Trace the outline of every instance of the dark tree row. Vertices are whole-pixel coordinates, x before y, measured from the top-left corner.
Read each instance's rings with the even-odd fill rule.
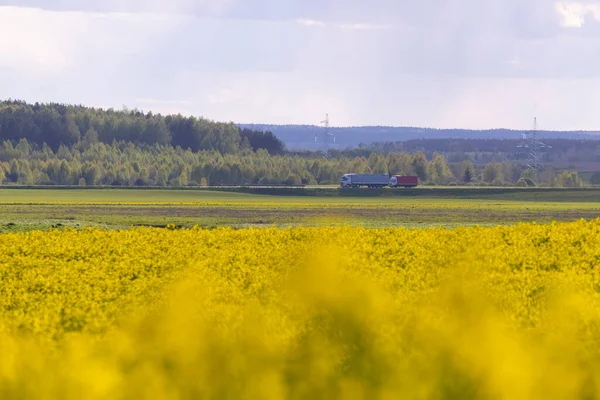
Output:
[[[262,132],[239,128],[233,123],[216,122],[201,118],[172,115],[163,116],[159,114],[145,113],[138,110],[108,110],[86,107],[53,103],[43,104],[38,103],[30,104],[20,101],[0,101],[0,139],[15,142],[23,139],[41,146],[45,143],[55,152],[62,144],[70,148],[81,141],[109,143],[125,141],[137,144],[158,145],[169,145],[196,152],[206,150],[219,152],[223,154],[235,154],[245,148],[250,148],[255,151],[262,148],[271,154],[280,154],[284,152],[284,144],[270,132]]]
[[[458,162],[465,159],[473,159],[476,163],[503,162],[514,162],[521,163],[526,161],[530,151],[528,147],[522,146],[528,142],[518,139],[421,139],[392,142],[378,142],[370,144],[363,144],[354,149],[340,152],[347,156],[369,156],[372,152],[376,152],[385,154],[391,152],[423,152],[426,156],[431,157],[436,153],[445,155],[449,162]],[[542,140],[545,145],[542,149],[543,154],[542,161],[545,164],[572,162],[600,162],[600,139],[567,139],[545,138]]]

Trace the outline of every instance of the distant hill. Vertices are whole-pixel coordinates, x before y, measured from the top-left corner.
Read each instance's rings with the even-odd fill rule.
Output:
[[[330,128],[336,139],[336,143],[331,148],[343,150],[356,147],[362,144],[369,144],[377,142],[394,142],[421,139],[510,139],[519,140],[526,130],[494,129],[486,130],[440,129],[409,127],[368,126],[356,127]],[[239,127],[261,131],[270,131],[278,138],[283,141],[289,150],[318,150],[319,146],[315,141],[315,134],[323,131],[323,127],[311,125],[280,125],[258,124],[238,124]],[[539,131],[540,137],[548,139],[600,139],[600,131]]]

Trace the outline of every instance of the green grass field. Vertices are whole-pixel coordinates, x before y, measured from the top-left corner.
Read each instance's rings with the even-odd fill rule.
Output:
[[[214,227],[221,226],[243,227],[252,226],[346,225],[373,227],[406,227],[512,224],[533,221],[542,222],[594,219],[600,216],[600,189],[567,190],[561,189],[446,188],[421,188],[406,190],[370,190],[366,189],[342,190],[333,188],[301,189],[250,189],[246,188],[213,190],[201,189],[19,189],[0,189],[0,230],[5,231],[37,229],[65,226],[102,226],[116,228],[142,225],[159,226],[165,225]]]

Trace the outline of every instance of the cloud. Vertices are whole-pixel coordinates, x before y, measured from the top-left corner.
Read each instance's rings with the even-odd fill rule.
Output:
[[[387,30],[392,29],[392,25],[382,25],[366,23],[344,23],[346,24],[341,24],[335,25],[338,27],[342,29],[357,30]]]
[[[242,92],[229,89],[219,89],[216,93],[211,93],[208,97],[210,104],[218,104],[229,103],[233,101],[243,99],[246,95]]]
[[[319,20],[300,18],[296,20],[299,24],[311,27],[313,26],[320,27],[330,27],[342,29],[347,30],[387,30],[392,29],[392,25],[384,25],[368,23],[346,23],[328,22]]]
[[[141,104],[163,105],[191,105],[191,101],[169,100],[165,100],[150,98],[136,98],[135,101],[136,103]]]
[[[52,11],[70,12],[121,13],[186,14],[213,16],[221,16],[226,15],[232,5],[234,0],[170,0],[166,1],[160,0],[54,0],[50,1],[44,0],[0,0],[0,6],[16,6],[37,8]]]
[[[272,123],[318,123],[327,111],[338,125],[374,124],[475,127],[528,126],[537,103],[541,122],[552,127],[600,127],[600,117],[591,106],[600,102],[600,58],[596,50],[600,45],[596,9],[564,1],[564,10],[550,0],[505,0],[501,2],[462,0],[459,8],[455,0],[375,0],[371,3],[336,0],[310,1],[290,0],[164,1],[37,0],[0,0],[0,4],[24,4],[45,8],[0,7],[0,86],[4,97],[119,107],[124,104],[148,106],[152,111],[204,115],[212,119]]]
[[[296,20],[298,21],[297,22],[303,25],[310,26],[319,26],[323,27],[327,24],[323,21],[309,19],[305,19],[301,18]]]
[[[38,9],[14,7],[0,7],[0,55],[0,66],[26,72],[58,73],[75,68],[85,69],[92,62],[100,63],[109,68],[118,64],[137,52],[143,52],[152,46],[152,42],[178,25],[179,21],[173,18],[166,18],[160,15],[146,15],[142,17],[130,14],[114,13],[109,14],[72,12],[51,12]],[[110,57],[103,57],[108,52]]]
[[[506,0],[499,2],[476,0],[461,0],[458,7],[456,0],[382,0],[358,1],[349,3],[345,0],[322,0],[318,1],[286,0],[138,0],[0,0],[0,5],[26,6],[57,11],[63,11],[179,14],[198,17],[246,19],[258,20],[318,22],[331,24],[352,29],[384,29],[390,26],[398,28],[416,27],[427,32],[443,31],[451,37],[476,32],[480,34],[493,33],[508,36],[537,37],[555,34],[559,19],[553,0]]]
[[[0,55],[0,66],[6,68],[17,70],[24,74],[41,73],[45,74],[60,72],[69,66],[69,60],[73,51],[72,41],[67,37],[55,20],[44,19],[44,12],[37,10],[25,10],[14,7],[0,9]],[[72,29],[76,31],[82,29],[82,24],[70,20]],[[26,21],[28,25],[36,29],[23,29],[22,23]]]
[[[49,10],[62,11],[146,13],[174,13],[207,17],[284,21],[291,21],[302,19],[309,21],[341,21],[350,25],[357,23],[400,26],[408,25],[431,28],[438,26],[459,28],[467,25],[489,30],[502,29],[506,32],[516,28],[523,30],[534,30],[547,23],[549,19],[555,19],[552,0],[506,0],[499,2],[476,0],[461,0],[459,5],[456,0],[421,0],[417,2],[410,0],[365,0],[349,2],[345,0],[322,0],[318,1],[292,0],[121,0],[0,0],[0,5],[9,5],[25,7],[34,7]]]
[[[563,27],[572,28],[582,28],[590,16],[594,21],[600,21],[600,4],[576,2],[559,1],[555,3],[556,10],[560,18],[560,22]]]

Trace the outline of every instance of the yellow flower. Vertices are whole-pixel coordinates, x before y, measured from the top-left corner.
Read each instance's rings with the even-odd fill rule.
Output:
[[[0,397],[5,398],[254,398],[440,398],[444,397],[555,398],[600,396],[600,220],[567,223],[521,224],[513,226],[412,229],[320,228],[209,229],[141,228],[123,230],[67,229],[45,232],[12,233],[0,235]]]

